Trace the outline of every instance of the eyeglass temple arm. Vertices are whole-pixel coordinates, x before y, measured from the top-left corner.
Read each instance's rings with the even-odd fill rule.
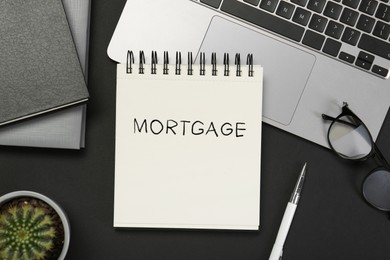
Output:
[[[337,122],[345,124],[351,126],[356,127],[356,124],[353,124],[353,123],[342,120],[341,119],[332,117],[325,114],[322,114],[322,118],[325,120],[330,121],[337,121]]]
[[[374,147],[379,158],[377,158],[381,161],[379,162],[385,165],[384,166],[388,169],[390,169],[390,165],[387,161],[383,155],[380,151],[376,144],[374,142]]]

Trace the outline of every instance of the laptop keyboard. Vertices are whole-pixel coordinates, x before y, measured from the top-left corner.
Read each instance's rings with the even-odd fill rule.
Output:
[[[280,0],[200,0],[201,3],[225,13],[282,36],[302,45],[381,77],[386,77],[389,71],[390,61],[390,6],[387,0],[292,0],[288,1]]]

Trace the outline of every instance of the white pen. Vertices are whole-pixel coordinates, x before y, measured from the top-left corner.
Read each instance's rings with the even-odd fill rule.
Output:
[[[306,167],[307,163],[305,163],[299,177],[293,192],[289,201],[286,208],[275,242],[270,256],[268,260],[280,260],[282,257],[284,244],[295,213],[299,200],[305,177],[306,171]]]

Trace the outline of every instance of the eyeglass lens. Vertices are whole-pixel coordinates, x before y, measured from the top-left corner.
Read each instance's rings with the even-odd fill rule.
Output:
[[[367,177],[363,184],[363,194],[366,200],[371,204],[377,208],[383,210],[390,211],[390,173],[388,170],[380,169],[381,170],[376,170],[369,175]]]
[[[358,160],[367,157],[373,149],[373,142],[370,134],[368,130],[360,120],[353,116],[347,115],[343,115],[334,120],[329,129],[328,137],[330,144],[335,152],[336,152],[342,157],[346,159]],[[363,184],[363,195],[370,204],[379,209],[389,211],[390,209],[390,171],[385,169],[380,168],[375,170],[367,176]]]
[[[371,152],[373,144],[368,130],[367,128],[352,116],[341,116],[334,121],[330,127],[328,135],[329,140],[330,144],[335,151],[342,157],[348,159],[360,159],[365,157]]]

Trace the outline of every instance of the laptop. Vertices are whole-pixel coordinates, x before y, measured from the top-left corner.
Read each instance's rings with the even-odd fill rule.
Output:
[[[128,0],[122,13],[107,50],[109,58],[118,62],[125,62],[128,49],[134,51],[143,50],[149,59],[151,51],[158,51],[160,61],[165,50],[174,56],[175,51],[191,52],[197,55],[201,52],[207,53],[206,60],[211,60],[211,52],[217,52],[217,62],[223,63],[223,53],[247,55],[252,52],[254,63],[262,65],[264,69],[263,118],[264,122],[321,145],[328,146],[326,138],[328,125],[321,117],[322,113],[336,116],[341,113],[342,102],[348,102],[350,107],[367,125],[375,140],[378,135],[389,108],[390,100],[390,83],[389,78],[390,56],[390,6],[387,0],[380,1],[368,0],[292,0],[288,1],[272,0],[149,0]]]

